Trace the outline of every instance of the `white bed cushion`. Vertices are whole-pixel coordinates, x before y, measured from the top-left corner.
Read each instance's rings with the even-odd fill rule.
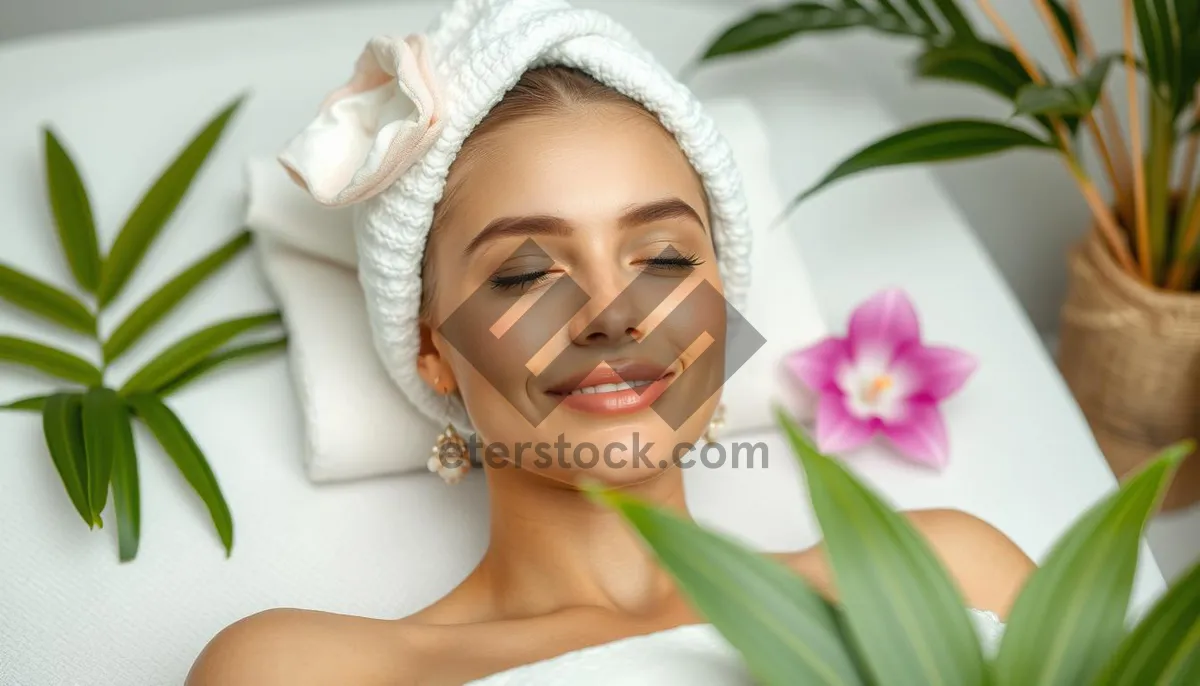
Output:
[[[246,163],[249,189],[246,224],[260,236],[257,245],[266,274],[283,312],[289,333],[291,369],[305,424],[304,460],[308,476],[316,482],[346,480],[425,469],[428,451],[440,429],[414,408],[390,380],[373,348],[363,295],[354,270],[355,258],[350,210],[322,208],[300,190],[272,157],[255,157]],[[744,179],[751,221],[755,231],[752,262],[753,278],[744,317],[766,339],[764,345],[726,383],[722,397],[726,412],[721,438],[733,438],[772,426],[772,403],[783,402],[803,419],[811,414],[811,398],[784,376],[779,363],[788,352],[810,344],[826,334],[798,247],[787,228],[770,228],[784,208],[772,175],[768,140],[760,118],[750,103],[741,98],[725,98],[705,103],[715,122],[730,143]],[[780,300],[788,303],[787,310],[778,310]]]

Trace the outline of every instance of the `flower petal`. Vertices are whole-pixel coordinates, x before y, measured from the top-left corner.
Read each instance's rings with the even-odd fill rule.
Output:
[[[386,36],[372,38],[359,57],[351,80],[325,97],[317,117],[289,142],[278,158],[293,180],[308,191],[317,202],[327,206],[340,206],[362,201],[386,189],[420,158],[435,141],[442,127],[441,96],[430,62],[425,36],[413,35],[401,40]]]
[[[897,350],[908,344],[919,342],[920,337],[919,320],[912,304],[902,289],[889,289],[876,294],[857,307],[851,317],[848,329],[848,340],[852,355],[856,360],[865,355],[878,355],[890,360]]]
[[[968,353],[949,347],[912,344],[899,351],[892,366],[894,373],[903,378],[907,394],[911,399],[941,401],[959,390],[978,367],[978,360]]]
[[[941,414],[934,403],[927,402],[913,402],[908,404],[904,417],[900,420],[883,424],[881,431],[901,454],[913,461],[939,469],[945,466],[948,460],[949,450],[949,442],[946,427]]]
[[[837,380],[840,370],[850,362],[850,351],[846,340],[841,338],[827,338],[807,348],[789,354],[784,361],[785,366],[791,374],[813,390],[818,391],[832,390],[837,388]]]
[[[822,393],[819,403],[816,422],[816,440],[818,449],[825,453],[836,453],[850,451],[858,448],[871,439],[880,424],[877,420],[861,419],[850,413],[846,406],[844,397],[839,393]]]

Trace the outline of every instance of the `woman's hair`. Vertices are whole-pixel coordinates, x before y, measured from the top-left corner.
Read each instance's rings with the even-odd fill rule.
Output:
[[[488,138],[511,122],[530,117],[558,115],[597,105],[613,105],[628,109],[632,113],[643,115],[658,123],[658,119],[640,103],[601,83],[578,69],[560,66],[548,66],[530,69],[520,79],[488,113],[465,140],[452,166],[452,170],[470,164],[473,158],[484,153]],[[427,316],[435,284],[429,269],[434,234],[453,211],[460,184],[448,184],[442,198],[434,208],[434,215],[422,265],[423,281],[421,311],[422,317]]]

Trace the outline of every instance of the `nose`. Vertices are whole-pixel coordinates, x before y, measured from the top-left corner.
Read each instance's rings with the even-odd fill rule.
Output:
[[[589,297],[587,303],[571,320],[568,330],[572,340],[577,345],[614,347],[639,340],[642,336],[638,327],[650,312],[640,313],[633,289],[614,273],[603,279],[589,279],[590,283],[585,288]]]
[[[617,346],[642,340],[648,334],[644,329],[649,318],[673,293],[678,283],[670,279],[657,278],[646,272],[640,272],[631,280],[624,278],[624,274],[609,274],[602,280],[591,281],[585,288],[589,296],[588,302],[571,321],[568,330],[574,343],[583,346]]]

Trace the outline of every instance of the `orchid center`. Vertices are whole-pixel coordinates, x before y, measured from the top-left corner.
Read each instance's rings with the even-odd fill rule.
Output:
[[[881,359],[863,359],[843,370],[839,384],[847,400],[847,407],[852,414],[861,419],[878,418],[886,420],[895,419],[903,413],[904,385],[903,380]]]
[[[894,382],[891,376],[887,375],[879,375],[870,381],[862,392],[863,402],[867,404],[874,405],[878,404],[883,394],[894,386]]]

